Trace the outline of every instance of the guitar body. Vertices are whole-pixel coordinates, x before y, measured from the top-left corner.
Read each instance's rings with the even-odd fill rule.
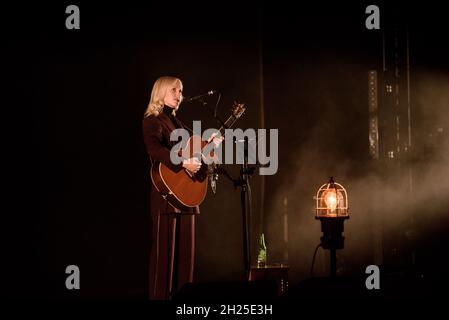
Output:
[[[156,162],[152,165],[151,172],[151,178],[153,183],[156,188],[169,203],[180,210],[184,210],[198,206],[203,202],[207,193],[207,186],[208,166],[203,161],[200,169],[195,174],[191,174],[184,169],[178,172],[174,172],[161,162]],[[201,159],[201,155],[202,149],[207,143],[198,136],[195,135],[190,137],[186,147],[180,152],[186,159],[195,156]]]

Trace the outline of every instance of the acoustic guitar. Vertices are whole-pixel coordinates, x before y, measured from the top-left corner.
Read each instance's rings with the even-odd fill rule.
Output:
[[[204,201],[207,191],[207,179],[209,172],[209,165],[203,161],[204,157],[210,156],[214,156],[213,151],[207,155],[202,153],[206,150],[213,150],[209,144],[213,143],[211,138],[209,141],[203,141],[199,135],[192,135],[186,144],[185,148],[179,150],[178,154],[182,155],[186,158],[190,158],[195,157],[201,161],[201,167],[196,173],[192,173],[184,168],[178,172],[174,172],[161,162],[157,161],[152,164],[151,171],[151,176],[152,182],[155,187],[170,204],[176,208],[184,210],[198,206]],[[224,138],[224,130],[232,127],[237,120],[242,116],[246,109],[244,104],[234,103],[231,109],[231,114],[218,131]]]

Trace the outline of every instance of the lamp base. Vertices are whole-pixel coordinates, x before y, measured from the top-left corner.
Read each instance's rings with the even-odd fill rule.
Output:
[[[321,220],[321,224],[323,235],[321,238],[321,244],[322,248],[330,250],[330,271],[331,277],[336,277],[337,274],[336,269],[336,249],[344,249],[344,237],[342,234],[344,230],[344,221],[350,217],[348,215],[343,217],[316,217]]]
[[[344,220],[349,219],[349,215],[344,217],[318,217],[317,219],[321,220],[321,227],[323,235],[321,238],[321,244],[324,249],[340,249],[344,248],[344,237],[342,234],[344,230]]]

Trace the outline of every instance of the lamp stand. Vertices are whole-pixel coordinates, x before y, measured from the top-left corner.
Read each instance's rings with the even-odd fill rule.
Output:
[[[321,244],[322,248],[330,250],[330,274],[332,278],[336,276],[336,250],[344,248],[344,238],[343,234],[344,228],[344,221],[350,217],[348,215],[343,217],[317,217],[321,222],[321,227],[323,235],[321,238]]]

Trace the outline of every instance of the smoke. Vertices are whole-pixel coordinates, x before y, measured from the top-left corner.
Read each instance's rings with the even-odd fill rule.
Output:
[[[344,124],[346,115],[338,117],[334,111],[339,106],[331,96],[330,91],[323,92],[321,103],[325,111],[311,130],[307,140],[296,149],[291,151],[288,174],[278,175],[284,182],[272,196],[267,215],[268,236],[267,241],[269,262],[281,262],[290,264],[290,276],[292,283],[309,277],[313,253],[321,238],[320,221],[314,219],[314,196],[319,187],[332,176],[348,190],[350,219],[345,222],[345,248],[338,251],[337,264],[338,272],[342,274],[363,273],[368,264],[410,264],[427,269],[432,268],[421,253],[426,251],[426,257],[440,254],[435,251],[429,253],[428,247],[435,241],[443,240],[449,219],[449,143],[448,139],[449,123],[449,76],[417,71],[412,79],[412,158],[399,164],[371,160],[366,156],[355,156],[354,149],[342,147],[341,141],[347,142],[349,126],[343,132],[335,128]],[[317,255],[313,272],[317,276],[328,275],[328,251],[320,249]],[[289,213],[288,244],[283,243],[283,212]],[[368,145],[367,128],[364,136],[353,136],[354,141],[362,139]],[[348,108],[357,108],[356,101],[349,101]],[[369,119],[360,117],[357,121],[367,125]],[[288,251],[288,260],[284,259]]]

